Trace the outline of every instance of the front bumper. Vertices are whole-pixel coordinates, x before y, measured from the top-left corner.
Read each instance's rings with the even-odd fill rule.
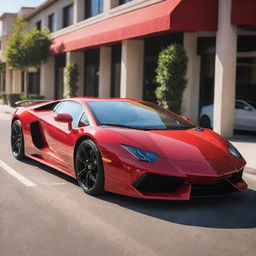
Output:
[[[245,190],[247,186],[246,182],[242,178],[243,173],[243,169],[238,172],[235,172],[221,176],[202,176],[198,177],[188,176],[188,178],[184,178],[151,173],[145,173],[136,180],[132,185],[132,186],[138,194],[137,197],[152,199],[180,200],[189,200],[191,197],[214,196],[232,192],[241,191]]]

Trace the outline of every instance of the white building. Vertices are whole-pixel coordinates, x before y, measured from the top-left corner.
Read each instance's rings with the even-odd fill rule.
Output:
[[[256,22],[256,1],[251,0],[105,0],[48,0],[37,8],[30,10],[23,11],[23,15],[28,22],[28,29],[35,26],[39,29],[45,26],[51,28],[53,41],[52,48],[53,55],[49,59],[38,71],[30,73],[30,93],[40,94],[50,99],[62,98],[63,92],[63,68],[68,63],[76,63],[79,68],[79,86],[78,95],[106,97],[129,97],[154,101],[155,75],[158,54],[163,47],[174,42],[183,44],[189,59],[187,78],[189,82],[184,93],[183,106],[183,114],[189,116],[193,121],[198,122],[199,113],[202,106],[214,103],[214,130],[227,137],[233,136],[233,126],[235,98],[247,100],[256,100]],[[6,70],[5,74],[1,76],[1,90],[10,93],[23,92],[22,74],[18,71]],[[15,14],[6,14],[0,17],[3,24],[3,34],[0,39],[3,51],[8,35],[12,32],[10,24],[15,20]]]

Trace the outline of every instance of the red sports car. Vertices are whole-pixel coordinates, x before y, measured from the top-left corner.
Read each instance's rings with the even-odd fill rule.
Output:
[[[215,195],[233,191],[242,191],[248,186],[242,178],[245,161],[236,148],[221,136],[210,130],[201,128],[194,124],[187,118],[178,116],[174,113],[148,102],[137,100],[112,98],[87,98],[83,97],[41,103],[30,106],[17,108],[13,116],[11,131],[11,143],[13,155],[20,161],[26,156],[56,169],[77,179],[80,186],[88,194],[95,195],[105,191],[141,198],[158,199],[188,200],[193,196],[204,196]]]

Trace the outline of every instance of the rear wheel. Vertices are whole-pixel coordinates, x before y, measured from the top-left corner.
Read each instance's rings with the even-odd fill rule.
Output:
[[[19,160],[23,160],[25,158],[24,149],[24,140],[23,133],[20,121],[19,120],[15,120],[12,124],[11,131],[11,146],[12,152],[15,158]]]
[[[79,184],[85,193],[92,195],[98,195],[104,191],[104,173],[102,161],[100,152],[95,142],[90,139],[86,139],[80,143],[77,150],[75,154],[75,166],[77,179]]]
[[[211,129],[211,122],[209,117],[205,115],[201,117],[200,122],[200,126],[202,127]]]

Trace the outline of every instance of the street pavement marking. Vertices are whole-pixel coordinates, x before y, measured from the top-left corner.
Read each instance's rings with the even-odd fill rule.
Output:
[[[19,173],[13,169],[8,165],[4,162],[0,160],[0,167],[1,167],[10,174],[17,179],[26,186],[28,187],[32,187],[37,186],[37,185],[28,179],[23,176]]]

